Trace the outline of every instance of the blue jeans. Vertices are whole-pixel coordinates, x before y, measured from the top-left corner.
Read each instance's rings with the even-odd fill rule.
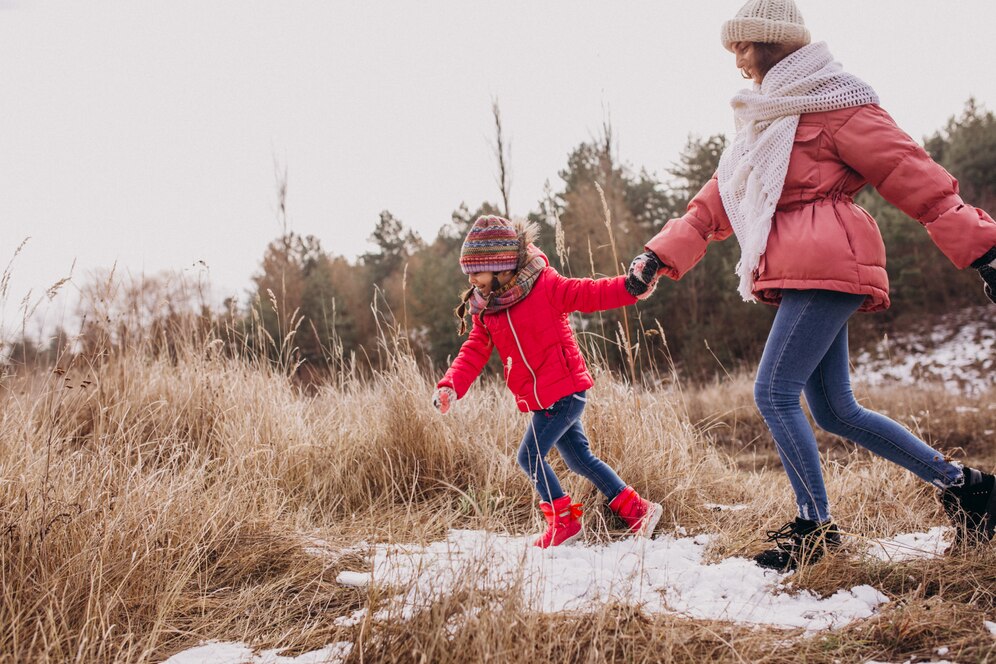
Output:
[[[562,398],[547,409],[534,412],[529,426],[520,445],[517,458],[519,464],[529,477],[543,501],[550,502],[565,495],[557,478],[545,457],[552,447],[556,447],[570,470],[587,478],[609,499],[615,498],[626,486],[612,468],[595,456],[590,449],[580,418],[586,403],[586,394],[582,391]]]
[[[758,369],[754,393],[756,403],[775,441],[778,452],[795,494],[801,518],[823,522],[831,518],[815,435],[802,410],[799,397],[803,391],[814,419],[821,428],[852,441],[909,470],[927,482],[942,488],[960,483],[964,473],[959,465],[945,461],[942,455],[895,421],[859,406],[851,390],[848,361],[847,321],[863,302],[864,296],[824,290],[784,290]]]

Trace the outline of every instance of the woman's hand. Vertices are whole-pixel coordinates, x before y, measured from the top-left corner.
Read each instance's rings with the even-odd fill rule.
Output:
[[[996,303],[996,247],[992,247],[983,257],[972,263],[972,267],[978,270],[981,277],[985,283],[984,291],[991,302]]]
[[[986,265],[978,269],[980,275],[985,282],[984,291],[991,302],[996,303],[996,269],[990,265]]]
[[[656,287],[659,278],[658,273],[663,266],[659,258],[650,250],[635,257],[629,267],[625,283],[626,291],[640,300],[645,300],[652,294]]]

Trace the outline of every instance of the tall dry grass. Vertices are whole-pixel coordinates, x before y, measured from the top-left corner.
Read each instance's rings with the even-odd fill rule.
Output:
[[[299,652],[342,640],[356,643],[350,661],[703,661],[851,661],[926,656],[932,647],[945,644],[956,661],[984,660],[996,652],[980,621],[996,617],[996,560],[990,549],[962,552],[938,561],[885,565],[841,555],[797,576],[797,585],[826,593],[869,582],[894,598],[879,618],[816,637],[664,615],[649,617],[629,607],[608,606],[593,615],[539,615],[526,612],[515,597],[457,592],[410,621],[364,622],[355,627],[336,627],[334,618],[387,601],[377,590],[360,591],[335,584],[337,572],[369,564],[351,548],[361,542],[427,542],[455,527],[526,533],[538,527],[534,492],[513,461],[525,421],[499,383],[486,379],[443,418],[428,403],[435,377],[412,358],[400,336],[384,334],[382,354],[391,360],[368,379],[344,375],[306,390],[294,381],[286,364],[251,358],[230,336],[177,317],[166,331],[169,349],[133,330],[119,346],[109,328],[105,352],[71,358],[45,371],[6,373],[0,388],[0,662],[155,662],[206,639],[241,640],[259,648],[286,647]],[[662,380],[662,387],[643,389],[599,369],[584,421],[596,450],[629,482],[667,507],[662,528],[719,533],[712,556],[744,555],[759,549],[758,534],[794,516],[791,495],[751,401],[748,375],[700,388]],[[826,473],[837,520],[853,534],[876,536],[924,528],[944,522],[929,489],[898,468],[829,440]],[[991,393],[975,400],[978,411],[952,415],[952,396],[924,387],[862,394],[862,398],[912,423],[938,443],[965,446],[975,462],[993,466],[996,450],[982,432],[995,428]],[[571,495],[587,504],[592,542],[620,537],[601,496],[554,460]],[[318,558],[305,550],[317,537],[336,555]],[[744,512],[713,512],[706,503],[746,503]],[[475,615],[454,626],[454,615]]]

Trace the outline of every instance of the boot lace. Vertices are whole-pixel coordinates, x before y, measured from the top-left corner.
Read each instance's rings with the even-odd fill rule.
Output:
[[[780,528],[776,530],[770,530],[766,531],[766,542],[774,542],[779,549],[786,550],[791,550],[796,546],[801,538],[797,530],[795,521],[789,521]]]

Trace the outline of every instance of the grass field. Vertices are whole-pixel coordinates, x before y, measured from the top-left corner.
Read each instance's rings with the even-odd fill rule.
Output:
[[[444,418],[429,405],[435,378],[396,346],[385,369],[363,379],[346,375],[303,389],[278,366],[231,357],[220,339],[178,333],[166,354],[143,342],[31,372],[10,372],[0,380],[0,658],[4,662],[158,662],[205,641],[239,642],[258,652],[282,647],[286,657],[345,642],[344,662],[627,661],[837,662],[931,660],[982,661],[996,657],[996,640],[983,621],[996,620],[996,555],[991,547],[905,562],[886,562],[858,555],[838,555],[792,576],[786,594],[809,590],[823,597],[867,583],[888,598],[875,615],[825,632],[752,626],[611,602],[588,610],[547,613],[531,610],[516,591],[479,592],[470,580],[405,617],[390,612],[395,589],[350,587],[335,581],[342,571],[370,571],[372,548],[382,543],[425,544],[444,539],[453,528],[523,535],[540,529],[534,495],[513,456],[526,421],[498,382],[484,380]],[[673,380],[656,389],[634,388],[618,376],[598,370],[584,421],[595,448],[629,483],[666,506],[659,533],[715,534],[707,546],[708,561],[752,554],[762,547],[761,534],[794,517],[793,499],[769,439],[751,401],[751,376],[735,375],[711,385],[689,386]],[[945,522],[931,489],[906,472],[821,433],[827,480],[836,518],[854,541],[928,530]],[[858,389],[859,400],[898,419],[944,451],[985,468],[996,466],[994,390],[967,397],[924,385]],[[588,507],[586,547],[602,546],[622,539],[601,497],[584,482],[563,472],[566,489]],[[709,504],[742,505],[742,509],[717,511]],[[342,618],[369,609],[354,625]],[[376,621],[376,609],[397,617]]]

